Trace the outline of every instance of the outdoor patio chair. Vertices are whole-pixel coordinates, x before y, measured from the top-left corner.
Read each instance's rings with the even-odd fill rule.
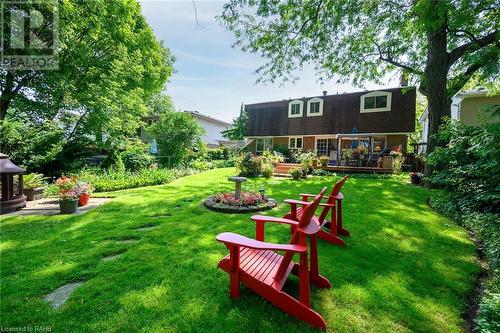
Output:
[[[302,217],[297,221],[287,219],[256,215],[251,217],[256,223],[256,240],[233,233],[221,233],[215,238],[228,247],[229,253],[219,262],[218,267],[227,272],[230,278],[230,297],[240,297],[240,282],[259,295],[275,305],[288,314],[313,326],[326,330],[326,323],[320,314],[311,309],[310,296],[310,284],[314,284],[320,288],[328,288],[332,286],[327,279],[319,274],[317,251],[317,234],[321,228],[312,219],[326,189],[326,186],[314,200],[304,205]],[[295,227],[289,244],[279,244],[264,242],[264,225],[268,222],[286,224]],[[296,274],[299,278],[299,298],[297,299],[284,291],[283,287],[290,273]],[[296,263],[292,260],[295,254],[299,254],[299,262]],[[281,251],[285,253],[281,255],[275,251]],[[307,240],[309,237],[309,250]],[[307,266],[310,259],[310,267]]]
[[[346,175],[334,185],[330,194],[328,197],[323,197],[326,199],[326,203],[321,203],[318,205],[323,207],[320,215],[313,218],[316,222],[321,227],[321,231],[318,233],[318,237],[326,241],[336,245],[345,246],[344,240],[339,237],[339,235],[350,236],[349,230],[343,228],[342,211],[342,201],[344,197],[340,191],[349,176]],[[285,218],[295,220],[300,220],[304,210],[303,207],[309,204],[308,199],[316,195],[310,194],[300,194],[302,201],[290,199],[284,201],[291,205],[291,211],[283,217]],[[330,211],[331,213],[331,217],[330,222],[326,219]]]

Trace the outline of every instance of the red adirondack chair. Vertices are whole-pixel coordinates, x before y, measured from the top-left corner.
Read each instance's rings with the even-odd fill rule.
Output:
[[[316,235],[320,229],[318,224],[311,220],[326,189],[326,187],[311,202],[305,205],[303,214],[299,221],[259,215],[251,216],[256,223],[256,240],[232,233],[221,233],[215,238],[227,246],[230,253],[219,262],[218,267],[230,274],[230,297],[240,297],[240,282],[290,315],[311,325],[326,330],[326,323],[322,316],[311,308],[310,299],[310,283],[322,288],[328,288],[332,286],[327,279],[319,274],[317,252],[317,240]],[[264,225],[268,222],[287,224],[295,227],[289,244],[279,244],[264,242]],[[287,278],[291,272],[299,277],[299,300],[293,297],[282,290]],[[295,253],[299,254],[299,263],[295,263],[292,259]],[[310,268],[308,266],[308,253],[307,238],[309,238],[310,248],[309,254]],[[283,256],[274,251],[284,251]]]
[[[321,227],[318,237],[333,244],[345,246],[345,242],[338,235],[350,236],[349,231],[342,227],[342,205],[343,195],[340,191],[349,176],[346,175],[334,185],[330,194],[327,198],[327,202],[318,204],[324,208],[319,216],[314,216],[313,218]],[[316,197],[312,194],[300,194],[302,201],[290,199],[284,201],[291,205],[291,212],[287,214],[283,217],[289,219],[298,221],[301,217],[303,213],[303,208],[297,205],[305,206],[308,202],[309,197]],[[331,213],[331,217],[330,221],[326,220],[327,216],[330,211]]]

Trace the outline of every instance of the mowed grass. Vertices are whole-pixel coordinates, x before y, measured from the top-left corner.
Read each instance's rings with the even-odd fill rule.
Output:
[[[254,224],[249,218],[251,214],[235,215],[212,212],[202,206],[203,199],[212,193],[233,189],[234,184],[227,181],[227,176],[235,174],[234,169],[218,169],[183,178],[166,185],[116,192],[113,201],[84,215],[40,217],[14,217],[1,219],[1,327],[51,326],[53,332],[309,332],[316,330],[289,316],[244,287],[240,299],[233,300],[228,297],[228,275],[216,267],[228,250],[214,238],[220,232],[230,231],[254,237]],[[461,315],[465,308],[464,300],[470,290],[479,267],[475,262],[475,247],[461,228],[431,210],[424,202],[430,192],[395,179],[350,178],[344,188],[344,221],[352,236],[346,239],[347,247],[343,249],[320,241],[319,250],[320,272],[332,282],[332,289],[312,289],[312,306],[325,318],[330,332],[463,332],[463,321]],[[281,179],[255,179],[243,184],[246,190],[265,187],[266,193],[281,202],[287,198],[296,198],[300,192],[318,192],[325,185],[331,186],[337,177],[315,177],[304,181]],[[85,281],[72,295],[65,305],[55,311],[42,300],[44,296],[65,283]],[[282,225],[267,225],[266,241],[288,242],[289,228]],[[282,203],[267,214],[281,216],[287,212],[288,205]],[[294,277],[287,282],[286,290],[297,294],[298,280]],[[117,253],[124,254],[113,261],[102,262],[101,257]],[[158,224],[157,228],[147,231],[135,230],[145,224]],[[137,239],[136,243],[119,243],[119,239]]]

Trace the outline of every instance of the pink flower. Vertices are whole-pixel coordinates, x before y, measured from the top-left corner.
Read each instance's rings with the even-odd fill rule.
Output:
[[[214,200],[215,202],[231,206],[256,206],[263,202],[262,198],[260,193],[250,192],[242,192],[239,199],[234,198],[234,194],[229,192],[221,193],[214,196]]]

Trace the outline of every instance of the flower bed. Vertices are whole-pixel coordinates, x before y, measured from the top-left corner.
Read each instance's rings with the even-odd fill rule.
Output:
[[[208,198],[204,201],[204,205],[208,208],[218,211],[233,213],[240,213],[253,212],[271,209],[275,207],[277,204],[275,200],[271,198],[266,198],[259,193],[251,192],[241,192],[240,198],[236,199],[233,192],[226,192],[217,194]]]

